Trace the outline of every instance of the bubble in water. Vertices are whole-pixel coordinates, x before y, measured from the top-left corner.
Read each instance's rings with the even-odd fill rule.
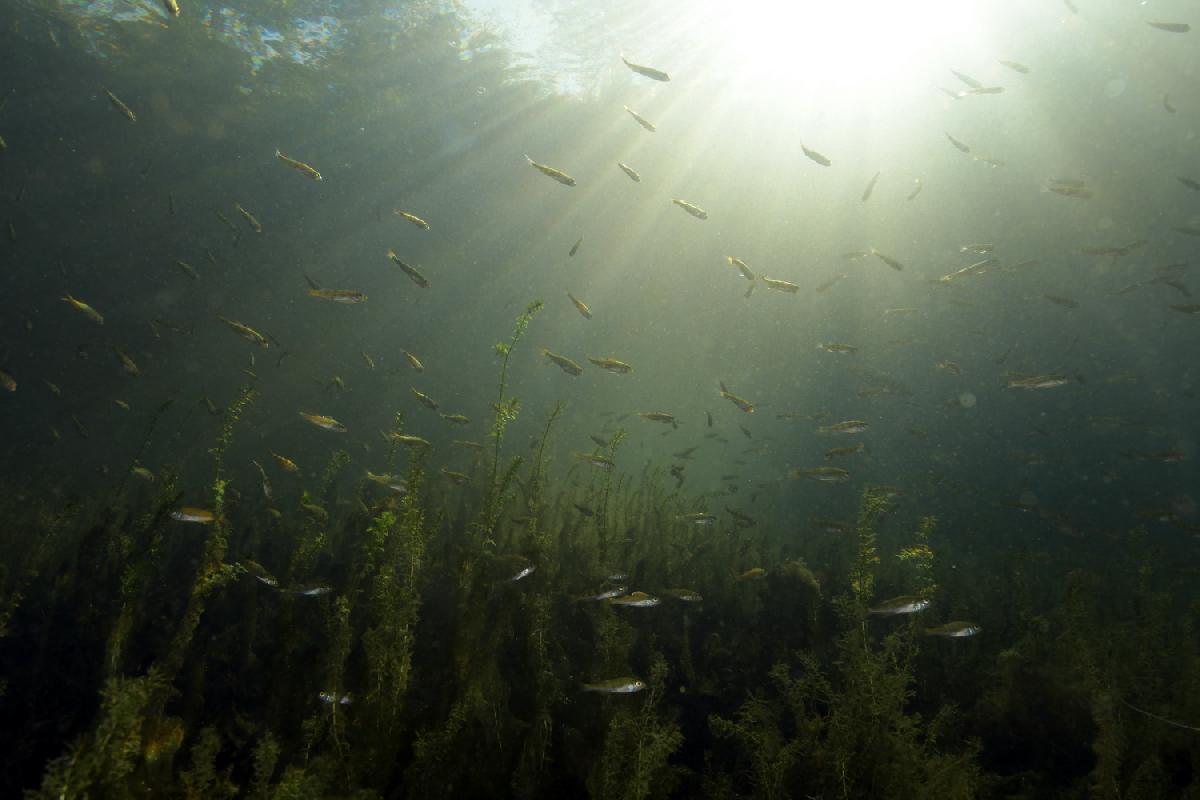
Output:
[[[961,393],[958,398],[960,405],[965,408],[972,408],[976,405],[977,399],[973,393],[969,392]]]

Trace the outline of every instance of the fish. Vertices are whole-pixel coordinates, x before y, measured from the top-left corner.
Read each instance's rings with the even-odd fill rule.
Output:
[[[636,591],[629,594],[616,597],[609,598],[606,602],[612,605],[637,608],[646,608],[658,606],[662,600],[658,598],[641,591]]]
[[[737,577],[740,580],[758,580],[768,577],[769,573],[765,568],[759,567],[755,567],[747,570]]]
[[[461,472],[449,470],[442,466],[440,472],[458,486],[467,484],[470,480],[469,476]]]
[[[1030,68],[1027,66],[1018,62],[1006,60],[999,60],[998,63],[1012,70],[1021,74],[1029,74]]]
[[[919,312],[920,309],[913,307],[899,307],[897,308],[890,308],[883,311],[884,317],[899,316],[908,316]]]
[[[365,474],[366,479],[373,482],[386,487],[395,492],[401,494],[407,493],[409,489],[407,481],[397,476],[389,474],[377,474],[366,469]]]
[[[138,376],[140,372],[135,362],[125,353],[120,348],[114,347],[113,350],[119,361],[125,373],[131,376]]]
[[[868,201],[872,195],[874,189],[881,172],[877,171],[867,185],[865,190],[862,195],[861,199],[862,203]]]
[[[1177,226],[1173,228],[1176,231],[1183,234],[1193,236],[1200,236],[1200,226],[1190,226]]]
[[[742,259],[732,256],[726,256],[727,260],[731,266],[735,267],[744,278],[750,281],[755,281],[755,276],[746,263]]]
[[[272,487],[264,468],[262,466],[257,460],[252,460],[252,462],[259,472],[261,480],[261,487],[265,497],[269,500],[272,498]]]
[[[395,443],[402,444],[412,447],[430,447],[431,443],[426,439],[420,436],[398,433],[394,433],[384,434],[387,440]]]
[[[371,356],[365,351],[360,351],[360,354],[369,370],[374,371],[376,367],[375,363]]]
[[[1163,31],[1175,33],[1186,33],[1190,31],[1190,25],[1185,23],[1161,22],[1146,22],[1150,26]]]
[[[423,363],[412,353],[404,349],[400,349],[401,354],[405,357],[406,360],[413,369],[418,372],[423,372],[424,368]]]
[[[1051,374],[1034,376],[1018,376],[1011,373],[1007,384],[1007,388],[1036,389],[1054,388],[1070,383],[1070,379],[1064,376]]]
[[[848,277],[848,273],[842,273],[835,275],[816,287],[814,291],[817,293],[823,293],[834,286],[841,281]]]
[[[631,115],[635,121],[646,130],[652,133],[656,132],[656,126],[628,106],[624,106],[625,111]]]
[[[1176,463],[1188,460],[1185,452],[1178,450],[1168,450],[1170,451],[1147,452],[1125,452],[1121,454],[1127,458],[1144,461],[1152,461],[1162,463]]]
[[[583,241],[583,236],[580,236],[579,238],[570,249],[568,255],[569,257],[573,257],[578,251]]]
[[[209,524],[213,522],[215,518],[214,513],[210,510],[194,507],[182,507],[172,512],[168,515],[176,521],[201,524]]]
[[[959,252],[964,253],[968,252],[981,255],[991,253],[994,249],[996,245],[989,243],[973,243],[964,245],[959,248]]]
[[[940,626],[925,629],[925,634],[931,636],[936,636],[950,638],[962,638],[974,636],[981,632],[981,626],[974,623],[963,621],[953,621]]]
[[[876,250],[872,249],[870,252],[894,270],[901,271],[904,269],[904,265],[893,258]]]
[[[576,180],[565,172],[535,161],[526,154],[525,156],[530,165],[545,175],[568,187],[573,187],[577,185]]]
[[[393,249],[388,249],[387,256],[419,286],[424,289],[429,288],[430,284],[426,277],[415,268],[402,261]]]
[[[598,454],[584,454],[578,453],[574,455],[580,459],[586,461],[593,466],[603,469],[610,470],[615,467],[615,463],[611,458]]]
[[[234,234],[239,234],[239,231],[229,218],[218,211],[214,211],[215,216],[229,228]]]
[[[1004,87],[1000,86],[981,86],[979,87],[972,88],[966,93],[973,95],[995,94],[1004,93]],[[988,159],[980,159],[985,161]]]
[[[592,313],[587,305],[569,292],[567,292],[567,295],[580,314],[586,319],[592,319],[593,317]]]
[[[410,386],[410,390],[414,397],[425,406],[431,410],[437,411],[440,405],[429,396]]]
[[[789,471],[788,475],[792,478],[805,478],[813,481],[832,483],[849,481],[850,473],[844,469],[833,467],[817,467],[805,469],[795,468]]]
[[[276,158],[301,174],[315,181],[323,181],[322,176],[317,170],[307,163],[294,159],[282,154],[280,150],[276,147],[275,154]]]
[[[983,86],[981,82],[975,79],[970,76],[952,69],[950,71],[962,82],[972,89],[977,89]]]
[[[1063,179],[1050,179],[1047,184],[1046,188],[1050,191],[1064,196],[1081,199],[1089,199],[1093,196],[1093,192],[1086,185],[1083,181]]]
[[[633,368],[628,364],[617,359],[608,357],[596,358],[588,356],[587,360],[597,366],[615,374],[627,374],[631,372]]]
[[[699,593],[689,589],[665,589],[659,593],[683,602],[694,603],[702,602],[703,598]]]
[[[234,203],[235,207],[254,231],[257,233],[262,233],[263,227],[261,224],[253,214],[238,203]]]
[[[647,688],[646,684],[639,679],[631,677],[620,677],[594,683],[586,683],[582,685],[582,691],[610,694],[628,694],[642,691]]]
[[[624,64],[631,70],[636,73],[654,80],[662,82],[670,82],[670,77],[666,72],[646,66],[635,64],[629,61],[622,54],[621,58]]]
[[[218,315],[218,319],[228,326],[232,330],[239,335],[265,349],[269,347],[269,341],[262,334],[250,327],[240,322],[222,317]]]
[[[603,590],[595,594],[577,597],[576,600],[582,602],[601,602],[612,598],[621,596],[628,593],[628,588],[623,585],[616,585]]]
[[[1162,104],[1165,110],[1169,113],[1176,113],[1176,109],[1170,101],[1170,97],[1169,93],[1164,93],[1162,100]]]
[[[853,345],[842,343],[818,343],[817,348],[831,353],[842,354],[853,354],[858,352],[860,348]]]
[[[822,166],[827,167],[831,166],[831,160],[820,152],[811,149],[802,144],[801,147],[804,155],[816,163]]]
[[[940,361],[935,364],[935,368],[950,372],[955,375],[962,375],[962,370],[960,366],[954,362],[946,360]]]
[[[1177,180],[1183,185],[1193,191],[1200,191],[1200,182],[1193,179],[1181,176],[1177,176]]]
[[[1076,308],[1079,306],[1078,302],[1070,298],[1055,295],[1043,294],[1042,296],[1046,299],[1060,306],[1068,308]]]
[[[691,203],[677,198],[672,198],[671,202],[678,206],[694,217],[705,221],[708,217],[707,212]]]
[[[952,136],[947,132],[943,132],[952,145],[960,151],[964,153],[970,153],[970,148],[968,145]]]
[[[439,413],[439,416],[448,423],[454,425],[466,425],[470,423],[470,419],[466,415],[459,414]]]
[[[311,289],[307,291],[310,297],[328,300],[341,304],[357,304],[367,301],[367,295],[361,292],[341,289]]]
[[[332,588],[327,586],[312,585],[310,586],[301,586],[294,589],[287,590],[287,593],[309,597],[318,597],[326,595],[332,592]]]
[[[18,386],[16,380],[8,373],[0,369],[0,387],[9,392],[15,392]]]
[[[419,228],[426,231],[430,230],[430,224],[423,219],[411,213],[398,209],[393,209],[393,214],[406,220],[407,220]]]
[[[691,524],[707,526],[712,525],[717,521],[716,515],[705,512],[691,512],[677,515],[675,520]]]
[[[147,482],[153,483],[156,479],[153,472],[141,465],[136,465],[131,468],[131,474],[136,477]]]
[[[341,433],[347,432],[347,428],[342,424],[330,416],[312,414],[301,411],[300,416],[312,424],[330,431]]]
[[[1168,307],[1171,309],[1182,313],[1195,315],[1196,314],[1200,314],[1200,304],[1186,304],[1184,305],[1169,305]]]
[[[761,280],[768,288],[787,293],[797,293],[800,287],[796,284],[784,280],[774,279],[765,276],[761,276]]]
[[[563,371],[572,376],[579,376],[582,372],[582,367],[578,363],[567,357],[550,351],[544,347],[541,354],[563,370]]]
[[[335,692],[322,691],[318,693],[318,699],[327,705],[333,705],[335,704],[344,706],[352,704],[353,700],[352,696],[348,694],[339,695]],[[173,0],[168,1],[173,2]]]
[[[868,609],[868,614],[874,616],[893,616],[917,613],[926,609],[930,604],[930,600],[915,596],[906,595],[890,599],[877,606]]]
[[[197,280],[199,276],[195,269],[187,262],[177,258],[174,263],[189,277],[194,280]]]
[[[70,294],[60,298],[82,313],[89,319],[99,325],[104,325],[104,320],[103,316],[87,303],[77,299]]]
[[[279,466],[289,472],[298,474],[300,470],[297,464],[291,459],[269,450],[269,453]]]
[[[865,451],[865,446],[862,442],[853,446],[832,448],[824,454],[824,459],[829,460],[835,458],[858,454]]]
[[[122,101],[111,91],[106,88],[103,90],[114,107],[120,112],[132,123],[136,123],[137,119],[136,115],[129,106]]]
[[[678,428],[678,423],[674,415],[667,412],[639,412],[638,415],[644,419],[667,424],[671,424],[674,428]]]
[[[707,425],[708,428],[712,428],[714,423],[713,418],[710,411],[705,411],[706,415]]]
[[[818,428],[818,432],[822,433],[845,434],[855,434],[865,432],[869,427],[869,423],[864,420],[848,420],[828,426],[822,426]]]
[[[727,506],[724,510],[731,515],[735,520],[739,528],[755,527],[758,523],[751,517]]]
[[[723,381],[719,381],[719,396],[729,400],[742,411],[746,413],[754,413],[754,405],[748,401],[728,391],[726,386]],[[709,426],[711,427],[711,417]]]
[[[920,178],[914,179],[914,188],[906,198],[909,202],[919,195],[923,188],[923,184]]]
[[[173,16],[178,17],[181,13],[181,9],[177,0],[164,0],[164,6],[167,12]]]
[[[641,182],[641,177],[639,173],[631,167],[623,162],[618,161],[617,164],[620,169],[631,179],[635,182]]]

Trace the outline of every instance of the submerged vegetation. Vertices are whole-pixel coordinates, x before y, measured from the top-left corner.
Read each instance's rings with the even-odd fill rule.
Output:
[[[275,518],[230,489],[224,463],[253,392],[246,388],[228,408],[212,453],[212,525],[187,525],[170,517],[180,495],[176,475],[164,469],[155,496],[94,510],[70,504],[56,512],[10,500],[5,514],[41,534],[34,540],[4,538],[4,637],[0,642],[6,795],[25,788],[31,797],[453,797],[470,796],[959,798],[1048,796],[1161,797],[1193,791],[1200,736],[1169,718],[1200,719],[1200,605],[1176,609],[1144,533],[1133,533],[1126,544],[1137,568],[1107,575],[1074,569],[1053,598],[1029,592],[1030,554],[1016,554],[998,607],[953,575],[954,546],[931,516],[905,518],[887,487],[865,489],[853,531],[830,543],[842,568],[814,574],[791,541],[721,523],[698,533],[682,513],[704,500],[663,489],[662,475],[651,469],[636,483],[606,470],[555,469],[546,447],[561,407],[551,409],[529,461],[507,454],[501,438],[518,405],[507,398],[504,366],[541,304],[520,315],[500,366],[493,447],[480,465],[481,491],[456,497],[430,485],[426,448],[391,448],[389,461],[406,452],[405,492],[381,497],[370,482],[345,478],[346,453],[335,449],[309,500],[345,510],[324,517],[292,511]],[[925,636],[934,620],[959,607],[977,610],[987,633],[962,641]],[[882,618],[867,613],[885,589],[931,600],[929,611]],[[592,597],[617,581],[664,597],[658,608],[621,607]],[[608,694],[583,688],[621,683],[617,676],[640,676],[644,691]],[[360,500],[357,509],[334,505],[348,491]],[[1130,601],[1123,609],[1110,600],[1116,586]]]
[[[1177,209],[1200,183],[1142,158],[1180,149],[1163,121],[1135,121],[1050,73],[1099,75],[1093,53],[1117,51],[1114,27],[1066,2],[1057,34],[1098,37],[1049,53],[983,53],[982,36],[961,36],[1009,88],[949,70],[962,84],[921,109],[876,66],[858,95],[828,67],[742,70],[741,53],[805,50],[728,35],[742,8],[694,43],[691,6],[579,2],[525,3],[560,70],[505,49],[505,35],[448,0],[202,4],[20,1],[0,24],[6,85],[0,87],[0,208],[5,264],[0,366],[8,467],[0,477],[0,796],[50,800],[125,798],[511,798],[853,800],[1200,797],[1200,594],[1197,590],[1193,341],[1196,314],[1184,259],[1200,225]],[[1190,81],[1167,70],[1164,45],[1152,79],[1117,61],[1100,92],[1108,101]],[[1045,108],[1055,146],[1014,126]],[[645,51],[618,56],[613,32],[637,28]],[[1074,129],[1105,132],[1072,153],[1059,138]],[[1175,116],[1168,94],[1129,104]],[[1137,24],[1180,41],[1184,23]],[[1195,125],[1180,90],[1174,124]],[[818,76],[796,96],[792,75]]]

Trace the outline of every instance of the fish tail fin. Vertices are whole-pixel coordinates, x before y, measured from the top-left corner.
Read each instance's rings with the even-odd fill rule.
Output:
[[[534,164],[536,163],[528,154],[524,154],[524,156],[530,164]]]
[[[277,146],[274,153],[277,158],[282,156],[282,154],[279,148]]]

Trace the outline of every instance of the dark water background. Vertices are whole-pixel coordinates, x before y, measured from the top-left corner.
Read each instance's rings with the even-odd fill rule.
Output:
[[[254,458],[272,475],[276,506],[288,520],[336,448],[350,454],[327,511],[337,521],[357,512],[363,471],[382,472],[394,415],[434,444],[426,461],[438,499],[461,508],[483,496],[484,462],[452,440],[488,441],[500,361],[494,348],[530,300],[546,301],[512,360],[508,387],[523,403],[505,452],[525,454],[555,403],[563,401],[547,473],[562,497],[585,504],[587,436],[628,432],[616,463],[627,481],[658,473],[677,511],[713,510],[725,536],[729,507],[756,520],[754,547],[728,573],[798,557],[832,583],[846,562],[818,519],[854,520],[865,485],[896,487],[892,518],[900,528],[935,514],[941,593],[928,624],[968,618],[986,632],[963,645],[983,670],[1022,633],[1010,606],[1016,571],[1029,608],[1051,608],[1072,571],[1129,578],[1145,558],[1173,616],[1194,605],[1197,549],[1196,368],[1200,195],[1177,178],[1200,180],[1197,35],[1155,31],[1147,20],[1200,20],[1187,4],[1133,10],[1112,3],[1013,7],[993,53],[961,41],[932,59],[919,82],[816,102],[782,84],[741,83],[705,51],[715,36],[681,13],[678,31],[656,25],[677,10],[639,11],[633,4],[531,4],[548,26],[540,53],[524,53],[479,14],[441,4],[261,4],[224,16],[217,6],[188,2],[177,20],[144,3],[141,20],[115,21],[96,4],[12,2],[0,14],[0,134],[8,146],[0,155],[0,366],[18,385],[3,397],[2,475],[14,507],[81,505],[88,511],[149,502],[157,488],[127,476],[133,465],[179,470],[182,506],[209,504],[210,449],[223,421],[203,401],[225,407],[247,383],[257,391],[226,458],[230,486],[245,513],[262,501]],[[280,30],[286,57],[257,64],[244,48],[264,44],[231,22]],[[796,295],[748,285],[724,259],[732,254],[767,276],[800,284]],[[949,98],[937,86],[963,91],[950,68],[1005,86],[1004,94]],[[365,291],[367,302],[347,307],[308,297],[306,275],[326,287]],[[936,279],[988,256],[959,251],[971,242],[995,243],[993,266],[946,284]],[[832,465],[850,470],[849,482],[829,485],[788,477],[789,470]],[[331,39],[297,45],[297,19],[336,18]],[[217,316],[243,321],[278,342],[264,351],[232,334]],[[671,83],[651,83],[620,64],[619,52],[670,71]],[[1008,387],[1012,374],[1065,376],[1066,386],[1033,390]],[[455,428],[415,401],[413,387],[472,422]],[[563,187],[528,167],[524,154],[573,174],[579,186]],[[276,148],[321,170],[323,181],[310,182],[271,157]],[[1185,722],[1182,694],[1137,699]],[[1047,189],[1054,178],[1087,181],[1089,199],[1066,197]],[[300,419],[300,410],[336,417],[350,431],[330,434]],[[389,262],[389,247],[431,280],[423,291]],[[871,425],[856,437],[821,434],[817,428],[855,418]],[[586,363],[585,356],[615,356],[635,368],[614,376]],[[585,365],[571,378],[539,355],[547,347]],[[59,299],[70,292],[105,316],[98,327]],[[747,415],[718,395],[719,380],[757,406]],[[49,746],[8,787],[34,786]],[[845,253],[875,249],[904,263],[903,271]],[[831,461],[825,451],[861,440],[866,452]],[[133,125],[107,101],[106,87],[138,113]],[[625,104],[659,124],[651,135],[623,113]],[[300,463],[298,477],[276,469],[268,450]],[[457,489],[435,470],[466,471],[474,482]],[[637,417],[651,410],[675,414],[677,429]],[[703,222],[670,204],[674,196],[706,209]],[[804,157],[801,142],[833,158],[828,170]],[[431,223],[426,232],[391,214],[397,207]],[[114,347],[135,360],[140,376],[123,375]],[[956,151],[945,132],[1002,165]],[[262,221],[261,235],[244,224],[235,202]],[[587,301],[595,318],[583,320],[565,293]],[[415,374],[399,349],[414,352],[427,368]],[[885,579],[880,600],[911,588]],[[620,159],[642,173],[636,184],[614,166]],[[1030,65],[1022,75],[995,63],[1000,57]],[[1095,255],[1083,250],[1130,245],[1127,254]],[[848,355],[819,349],[831,341],[859,348]],[[61,746],[81,731],[86,719],[65,726]],[[860,196],[877,169],[882,174],[869,201]],[[32,526],[6,533],[16,541],[39,535]],[[567,513],[562,529],[591,524]],[[682,464],[682,488],[664,474]],[[1129,601],[1118,580],[1109,601]]]

